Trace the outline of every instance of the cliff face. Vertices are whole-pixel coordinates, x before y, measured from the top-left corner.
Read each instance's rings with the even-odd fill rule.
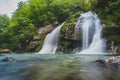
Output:
[[[47,34],[51,32],[55,27],[55,26],[51,24],[49,25],[48,25],[38,29],[36,34],[33,38],[29,45],[28,50],[28,52],[36,52],[40,51],[41,47],[42,47],[44,40]]]
[[[61,34],[60,34],[58,46],[57,53],[72,53],[77,50],[80,50],[81,46],[81,36],[79,35],[80,36],[75,36],[75,26],[78,19],[80,15],[80,12],[77,12],[67,19],[66,19],[65,23],[62,27],[61,30]],[[107,50],[105,51],[110,52],[117,54],[115,53],[120,53],[120,28],[119,26],[112,23],[108,23],[107,21],[103,20],[101,20],[101,23],[105,25],[102,26],[104,26],[103,30],[102,34],[103,33],[102,37],[105,38],[107,45]],[[45,38],[47,34],[51,32],[56,26],[52,25],[48,25],[42,28],[39,28],[39,29],[33,39],[30,43],[28,49],[29,52],[38,52],[41,48],[43,44]]]

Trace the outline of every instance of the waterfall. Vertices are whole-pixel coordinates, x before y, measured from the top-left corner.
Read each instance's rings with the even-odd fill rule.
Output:
[[[96,13],[90,11],[83,14],[80,15],[82,16],[80,16],[78,21],[75,27],[76,33],[79,31],[81,32],[82,38],[82,51],[78,53],[83,54],[94,54],[103,53],[105,50],[105,43],[104,38],[103,40],[101,36],[102,28],[103,28],[100,22],[100,20],[97,15]]]
[[[61,25],[55,28],[52,32],[47,35],[44,41],[43,46],[39,53],[40,54],[54,54],[57,48],[58,44],[58,38],[60,33],[61,27],[62,27],[64,23],[61,24]]]

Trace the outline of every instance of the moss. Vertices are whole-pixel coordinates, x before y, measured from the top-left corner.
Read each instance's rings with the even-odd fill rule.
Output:
[[[105,38],[109,41],[107,42],[111,42],[114,41],[115,43],[113,44],[118,45],[120,45],[120,35],[112,35]]]
[[[114,41],[114,45],[120,45],[120,27],[118,26],[114,26],[110,25],[112,26],[106,27],[103,29],[103,37],[107,40],[108,46],[109,47],[110,46],[109,43],[110,45],[112,41]]]
[[[73,39],[74,37],[74,30],[75,24],[73,23],[64,23],[66,24],[62,27],[61,32],[61,37],[64,38],[69,38]]]
[[[35,51],[38,51],[36,52],[40,51],[43,45],[45,38],[47,34],[42,34],[41,36],[41,40],[39,41],[39,45],[36,49]]]
[[[75,26],[79,16],[80,16],[80,13],[78,12],[74,14],[66,20],[64,25],[62,26],[61,33],[60,37],[59,44],[64,50],[63,52],[71,52],[76,46],[75,47],[76,43],[75,32]]]
[[[77,12],[74,14],[66,20],[66,23],[70,23],[75,22],[77,21],[79,16],[80,16],[80,12]]]
[[[69,38],[74,38],[74,33],[75,25],[77,21],[79,16],[80,16],[80,13],[78,12],[74,14],[65,21],[65,23],[62,27],[61,32],[61,37],[63,37],[66,38],[64,37]]]
[[[63,48],[72,48],[72,42],[71,40],[63,39],[62,38],[60,44]],[[71,46],[71,47],[70,47],[70,46]]]
[[[120,27],[106,27],[103,29],[103,33],[104,37],[110,36],[113,35],[120,35]]]

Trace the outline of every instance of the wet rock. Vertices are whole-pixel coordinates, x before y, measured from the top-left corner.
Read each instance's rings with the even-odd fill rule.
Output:
[[[120,56],[118,57],[111,57],[106,59],[93,61],[92,63],[97,65],[99,67],[107,68],[111,70],[113,70],[120,71]]]
[[[120,57],[114,57],[112,58],[111,58],[107,61],[109,62],[106,62],[108,66],[108,68],[111,68],[109,69],[120,71]]]
[[[105,68],[107,67],[107,65],[105,61],[103,60],[95,60],[97,61],[92,61],[92,64],[94,64],[100,67]]]
[[[119,46],[115,46],[115,54],[120,54],[120,44]]]
[[[7,57],[1,60],[2,61],[14,61],[15,59],[11,57]]]
[[[35,50],[38,46],[39,45],[39,41],[34,41],[30,42],[28,49],[28,51],[32,51],[30,52],[34,51],[35,51]]]
[[[47,26],[40,28],[38,32],[40,34],[44,34],[42,33],[46,34],[51,32],[55,27],[52,25],[47,25]]]

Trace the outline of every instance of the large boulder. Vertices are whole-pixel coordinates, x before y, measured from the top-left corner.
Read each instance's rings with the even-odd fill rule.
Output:
[[[116,57],[112,57],[105,59],[97,60],[92,62],[92,63],[101,68],[107,68],[111,70],[113,70],[120,71],[120,56]]]
[[[51,32],[55,27],[51,24],[44,27],[40,28],[39,27],[38,34],[47,34]]]
[[[5,58],[0,61],[6,62],[7,61],[12,61],[17,60],[15,58],[11,57],[5,57]]]
[[[51,32],[55,27],[55,26],[51,24],[46,26],[45,26],[38,29],[37,34],[33,37],[33,41],[32,39],[31,42],[29,44],[28,48],[28,52],[38,52],[41,48],[43,44],[45,38],[47,34]]]
[[[0,54],[5,54],[5,53],[9,54],[13,53],[11,50],[7,49],[2,49],[1,51],[0,49]]]
[[[33,52],[34,52],[37,47],[38,47],[39,43],[39,41],[35,40],[34,42],[34,40],[30,42],[28,49],[28,51]]]

